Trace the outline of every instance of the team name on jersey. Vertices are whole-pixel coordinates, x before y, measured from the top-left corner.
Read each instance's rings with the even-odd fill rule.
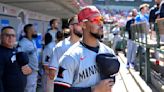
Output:
[[[86,68],[80,72],[79,73],[79,81],[82,81],[87,78],[97,73],[98,71],[98,69],[96,65],[92,65],[94,66],[91,66],[87,68]]]

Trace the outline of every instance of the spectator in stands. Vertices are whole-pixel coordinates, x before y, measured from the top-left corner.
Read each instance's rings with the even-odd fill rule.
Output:
[[[18,50],[24,52],[26,52],[28,55],[29,60],[29,64],[28,64],[32,70],[32,73],[31,74],[27,76],[27,84],[24,92],[36,92],[37,81],[38,71],[39,70],[38,65],[39,64],[38,60],[37,49],[35,41],[32,39],[37,38],[37,35],[33,25],[32,24],[28,24],[24,26],[25,37],[20,40]]]
[[[151,37],[152,39],[154,34],[155,36],[154,29],[154,25],[155,21],[159,16],[159,9],[161,1],[162,0],[154,0],[156,4],[150,9],[149,18],[150,27],[151,31]]]
[[[132,18],[131,19],[127,21],[126,26],[126,31],[128,31],[128,38],[129,36],[127,47],[127,66],[125,67],[129,68],[131,63],[132,67],[134,66],[135,59],[136,55],[137,46],[133,40],[134,40],[134,37],[132,37],[132,32],[130,31],[132,31],[130,27],[132,26],[130,25],[135,23],[135,17],[136,17],[138,13],[136,9],[133,9],[132,12]]]
[[[150,27],[149,24],[149,14],[148,16],[149,9],[149,5],[147,4],[142,4],[142,6],[141,4],[139,8],[140,10],[140,11],[138,15],[136,16],[135,21],[136,23],[145,22],[146,22],[146,28],[148,31]],[[140,37],[141,38],[144,40],[145,39],[145,35],[143,34],[141,34]]]
[[[159,13],[159,9],[161,1],[162,0],[154,0],[156,4],[156,5],[153,6],[150,10],[149,17],[149,21],[151,26],[150,26],[152,29],[152,24],[154,24],[156,19],[157,19],[157,18],[159,14],[158,11]]]
[[[163,18],[164,16],[164,0],[161,2],[160,9],[160,18]]]
[[[150,34],[152,40],[152,38],[155,38],[154,25],[155,22],[157,18],[159,18],[160,11],[159,13],[159,11],[161,0],[154,0],[156,4],[150,9],[149,20],[151,32],[151,36]],[[158,62],[159,58],[159,52],[157,51],[155,51],[155,57],[157,60]]]
[[[140,13],[137,15],[135,19],[136,23],[141,22],[146,22],[147,24],[148,25],[149,25],[149,21],[148,23],[149,17],[148,13],[149,9],[149,5],[147,4],[142,4],[141,6],[140,4],[139,10],[140,8]]]
[[[115,26],[112,30],[112,32],[114,36],[113,41],[112,49],[116,52],[116,47],[118,42],[121,41],[120,28],[119,24],[117,22]]]
[[[16,54],[17,52],[15,47],[16,37],[16,33],[13,27],[9,26],[6,27],[3,27],[1,31],[1,36],[0,55],[0,92],[24,92],[24,91],[26,84],[26,75],[30,74],[32,70],[31,69],[27,64],[28,63],[28,59],[27,62],[25,62],[23,61],[19,62],[18,58],[22,60],[27,57],[20,57]],[[22,63],[24,62],[24,64]]]

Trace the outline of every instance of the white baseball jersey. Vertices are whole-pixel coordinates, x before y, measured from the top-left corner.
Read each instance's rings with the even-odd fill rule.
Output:
[[[48,67],[50,60],[51,55],[52,57],[54,46],[55,48],[55,42],[52,42],[47,45],[45,47],[43,51],[42,61],[43,65],[47,65]]]
[[[78,42],[75,44],[67,50],[64,54],[60,60],[61,60],[58,73],[57,78],[55,81],[55,84],[63,85],[69,87],[89,87],[94,85],[100,81],[100,75],[99,75],[95,59],[96,59],[96,55],[102,53],[110,53],[114,54],[114,51],[102,43],[99,42],[99,46],[98,53],[94,52],[95,51],[90,50],[84,46],[79,42]]]
[[[31,40],[32,41],[28,40],[30,39],[25,38],[21,39],[21,41],[19,43],[20,48],[19,46],[18,49],[18,51],[26,52],[28,54],[29,60],[29,64],[28,65],[34,70],[39,70],[38,67],[39,62],[38,61],[37,49],[35,41]]]
[[[72,46],[72,43],[70,42],[70,38],[65,38],[65,39],[61,41],[56,45],[54,50],[53,55],[51,58],[49,65],[49,68],[54,69],[58,69],[59,64],[59,60],[62,55]]]

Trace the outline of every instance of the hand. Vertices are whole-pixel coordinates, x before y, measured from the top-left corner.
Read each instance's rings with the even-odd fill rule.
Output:
[[[25,65],[21,67],[21,69],[24,75],[28,75],[32,73],[32,69],[27,65]]]
[[[49,69],[49,76],[51,80],[53,80],[56,74],[56,70],[52,69]]]
[[[110,79],[106,79],[101,81],[100,81],[97,85],[92,88],[92,92],[111,92],[112,88],[112,87],[114,84],[113,80],[114,81],[115,80]]]
[[[46,74],[49,75],[49,67],[46,65],[44,65],[44,69]]]

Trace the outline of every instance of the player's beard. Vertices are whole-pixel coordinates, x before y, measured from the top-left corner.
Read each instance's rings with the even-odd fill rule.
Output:
[[[102,34],[90,32],[90,33],[93,37],[97,39],[101,39]]]
[[[94,33],[90,31],[90,33],[93,37],[97,39],[101,39],[103,36],[103,32],[102,34],[98,32],[96,33]],[[102,27],[96,28],[100,31],[101,30],[102,32]]]
[[[82,37],[82,33],[76,30],[74,30],[74,34],[77,35],[80,39]]]

